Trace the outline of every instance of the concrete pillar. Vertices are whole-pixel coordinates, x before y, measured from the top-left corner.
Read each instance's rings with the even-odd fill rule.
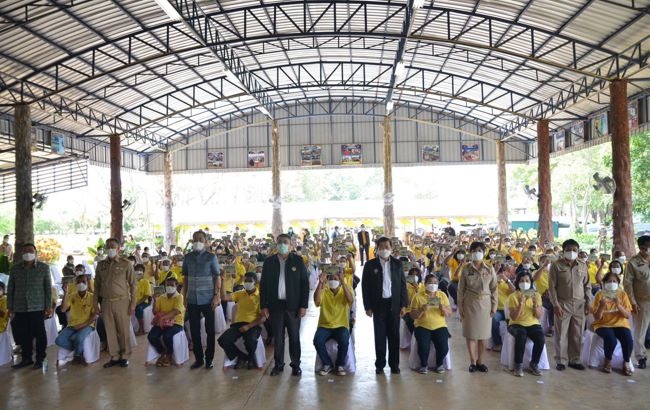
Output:
[[[173,171],[172,164],[172,155],[170,152],[166,152],[164,158],[164,170],[163,174],[164,196],[164,248],[169,250],[172,244],[176,244],[173,226],[173,220],[172,181],[172,175]]]
[[[627,80],[614,80],[610,84],[611,128],[612,160],[612,173],[616,186],[613,201],[613,242],[614,250],[621,250],[625,252],[628,258],[635,253],[635,241],[633,224],[632,201],[631,168],[628,114]]]
[[[554,240],[551,183],[550,158],[550,146],[549,123],[548,119],[542,119],[537,122],[538,154],[538,198],[539,228],[538,235],[541,242]]]
[[[280,149],[279,132],[277,120],[272,121],[272,202],[273,209],[272,222],[272,234],[276,237],[283,232],[282,212],[281,203],[280,166],[281,166],[280,157]]]
[[[32,146],[31,129],[31,111],[29,105],[17,105],[15,108],[15,165],[16,187],[16,206],[15,229],[15,254],[18,258],[22,244],[34,242],[34,230],[32,180],[31,172],[32,166],[32,161],[31,150]]]
[[[497,141],[496,146],[496,157],[498,176],[498,210],[499,232],[502,234],[507,234],[509,230],[507,196],[506,166],[505,149],[505,143],[502,141]]]
[[[110,135],[110,186],[111,208],[111,237],[118,239],[121,243],[123,240],[123,217],[122,202],[121,179],[121,143],[119,135]]]
[[[390,114],[384,117],[382,128],[383,126],[383,160],[384,182],[384,206],[383,210],[384,228],[384,236],[391,237],[395,236],[395,221],[393,200],[394,200],[392,181],[392,143],[391,120]]]

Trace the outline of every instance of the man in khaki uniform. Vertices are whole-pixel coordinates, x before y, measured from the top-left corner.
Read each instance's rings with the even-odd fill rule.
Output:
[[[579,245],[575,240],[569,239],[562,244],[563,253],[557,262],[553,263],[549,272],[549,287],[548,291],[550,300],[554,307],[555,317],[554,329],[556,370],[561,371],[565,370],[567,363],[569,367],[579,370],[585,370],[580,358],[585,318],[589,308],[589,298],[591,291],[587,267],[584,262],[577,260]]]
[[[112,238],[106,241],[107,258],[99,262],[96,271],[94,301],[96,312],[100,311],[99,306],[101,302],[101,312],[106,331],[109,352],[111,359],[103,367],[108,368],[118,365],[122,367],[128,367],[128,359],[131,353],[130,334],[131,323],[130,318],[134,314],[136,302],[135,298],[136,286],[135,277],[133,268],[128,260],[118,255],[119,243],[116,239]]]
[[[646,349],[644,344],[647,330],[650,323],[650,236],[641,236],[637,242],[640,252],[632,258],[627,265],[624,280],[624,288],[628,295],[632,304],[634,316],[634,345],[636,357],[638,360],[638,368],[645,369],[647,360]]]

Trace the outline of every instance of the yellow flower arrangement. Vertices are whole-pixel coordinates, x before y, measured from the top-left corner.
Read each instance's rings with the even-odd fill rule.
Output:
[[[45,263],[50,264],[54,264],[58,262],[61,256],[62,251],[62,247],[60,243],[56,240],[51,238],[46,238],[44,239],[37,239],[35,244],[37,249],[38,260]]]

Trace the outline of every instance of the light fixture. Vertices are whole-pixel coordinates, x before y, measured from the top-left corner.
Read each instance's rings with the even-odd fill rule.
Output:
[[[177,21],[182,21],[183,19],[181,15],[179,13],[174,7],[168,0],[155,0],[155,1],[159,6],[172,20]]]
[[[415,9],[419,9],[423,7],[426,1],[427,0],[414,0],[413,4],[413,8]]]
[[[394,107],[394,102],[391,100],[387,102],[386,107],[386,112],[387,114],[391,112],[393,112],[392,111]]]
[[[403,78],[405,71],[405,65],[403,61],[401,61],[397,63],[395,67],[395,75],[397,79],[402,78]]]

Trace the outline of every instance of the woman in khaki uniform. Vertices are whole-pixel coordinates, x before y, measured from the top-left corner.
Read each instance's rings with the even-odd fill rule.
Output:
[[[496,313],[498,299],[497,284],[497,278],[493,268],[484,262],[485,246],[482,242],[473,242],[470,247],[471,262],[463,266],[459,281],[458,294],[458,309],[462,323],[463,335],[466,339],[471,362],[469,369],[471,373],[476,371],[487,372],[488,368],[483,362],[483,356],[485,349],[485,341],[491,337],[491,319]]]

